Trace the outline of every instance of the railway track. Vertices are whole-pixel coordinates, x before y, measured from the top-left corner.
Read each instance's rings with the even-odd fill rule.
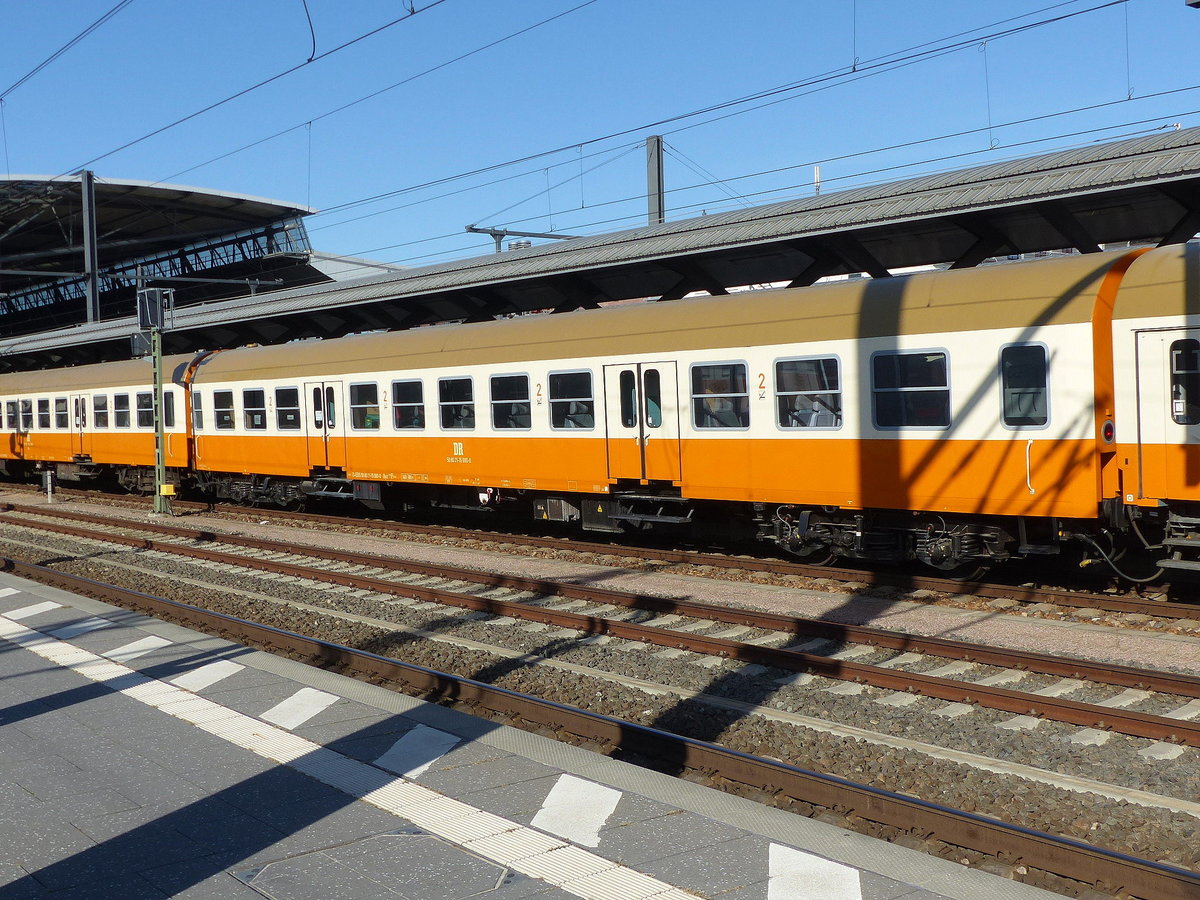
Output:
[[[1047,872],[1103,891],[1152,900],[1184,900],[1200,893],[1200,874],[1184,869],[1106,849],[766,758],[738,752],[707,742],[580,709],[312,637],[27,563],[5,559],[3,567],[17,575],[88,595],[243,643],[284,654],[357,677],[392,685],[409,693],[443,703],[454,702],[489,717],[555,733],[594,746],[606,753],[649,760],[669,760],[691,776],[711,783],[767,795],[778,805],[796,804],[837,811],[845,817],[883,828],[888,835],[915,835]]]
[[[317,513],[217,505],[193,501],[173,501],[176,510],[194,512],[226,511],[274,522],[352,528],[370,527],[373,532],[447,540],[473,541],[487,544],[578,552],[622,559],[636,565],[649,561],[719,571],[757,573],[773,576],[807,578],[915,592],[922,591],[956,596],[967,595],[986,600],[1010,600],[1025,604],[1040,604],[1069,609],[1093,609],[1105,613],[1150,616],[1161,620],[1200,618],[1200,603],[1149,598],[1136,593],[1121,595],[1030,584],[1010,584],[969,581],[912,573],[806,565],[787,560],[640,545],[632,546],[580,539],[482,530],[454,526],[414,523],[375,517],[333,515]],[[1162,584],[1157,590],[1185,597],[1191,593]],[[26,485],[9,485],[5,488],[37,493],[36,489]],[[83,491],[63,493],[85,499],[95,495]]]
[[[1200,697],[1200,677],[855,626],[551,580],[527,578],[314,547],[299,548],[284,542],[157,523],[143,523],[46,507],[16,507],[0,520],[61,534],[250,569],[439,604],[572,630],[582,636],[602,635],[680,651],[730,659],[884,689],[1200,748],[1200,724],[1185,717],[1200,716],[1200,703],[1177,703],[1177,715],[1156,715],[1123,708],[1156,693],[1194,700]],[[536,602],[497,599],[440,586],[422,586],[394,580],[396,573],[530,593]],[[1067,698],[1087,682],[1126,689],[1098,703],[1084,703]],[[1034,693],[1004,687],[1032,672],[1063,680]],[[854,658],[873,649],[894,650],[906,655],[871,664]],[[923,673],[904,667],[925,657],[954,661]],[[1000,667],[1000,671],[968,681],[962,677],[982,666]],[[543,597],[568,602],[546,606]],[[712,633],[717,624],[735,627]],[[153,540],[144,534],[160,535],[170,540]],[[632,621],[639,614],[648,621]]]

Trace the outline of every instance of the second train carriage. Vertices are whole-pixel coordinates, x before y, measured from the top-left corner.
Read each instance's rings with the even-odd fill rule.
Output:
[[[1104,254],[661,303],[234,350],[169,359],[168,462],[176,478],[215,495],[285,505],[315,494],[367,501],[526,506],[536,517],[572,521],[598,531],[671,526],[756,531],[803,557],[916,558],[940,568],[1055,550],[1078,534],[1103,554],[1133,521],[1170,540],[1189,541],[1200,495],[1200,355],[1195,246]],[[0,376],[7,467],[52,466],[68,477],[113,474],[127,486],[143,486],[154,448],[147,361]]]

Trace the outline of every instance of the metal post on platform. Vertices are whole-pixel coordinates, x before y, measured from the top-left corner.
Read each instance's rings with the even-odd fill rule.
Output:
[[[46,495],[46,501],[48,505],[54,503],[54,471],[50,469],[43,470],[43,484]]]
[[[157,514],[170,515],[172,511],[170,500],[167,490],[165,456],[164,392],[163,373],[162,330],[161,325],[151,329],[154,387],[155,462],[155,493],[153,507],[153,512]]]
[[[164,381],[162,339],[165,307],[169,290],[153,289],[139,289],[137,300],[139,328],[149,332],[153,372],[153,417],[155,432],[155,466],[153,514],[172,515],[170,498],[174,493],[174,486],[167,483],[165,456]]]

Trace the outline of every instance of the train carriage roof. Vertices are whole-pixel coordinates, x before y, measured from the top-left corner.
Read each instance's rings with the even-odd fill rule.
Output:
[[[1128,250],[969,269],[920,273],[888,279],[861,279],[802,288],[747,292],[731,297],[691,299],[685,303],[657,302],[481,323],[447,325],[229,351],[212,356],[199,367],[196,382],[249,381],[385,370],[483,364],[515,364],[529,359],[613,356],[797,342],[1090,322],[1097,290],[1105,274]]]
[[[1097,289],[1108,270],[1130,251],[1115,251],[965,269],[917,273],[888,279],[857,279],[802,288],[753,291],[733,296],[634,304],[546,316],[533,316],[469,324],[446,324],[408,330],[224,351],[205,357],[198,366],[195,383],[254,382],[363,372],[485,364],[516,364],[532,359],[606,357],[787,343],[1004,328],[1026,328],[1091,321]],[[150,383],[149,359],[0,375],[0,394],[30,394],[112,388]],[[1144,299],[1127,303],[1123,289],[1116,314],[1130,316],[1145,308],[1161,314],[1164,282],[1179,275],[1186,251],[1194,286],[1200,248],[1175,246],[1149,252],[1132,266],[1126,278],[1138,285]],[[165,367],[177,384],[194,355],[167,356]]]
[[[1157,316],[1200,316],[1200,242],[1166,246],[1146,254],[1139,258],[1123,279],[1114,311],[1114,319],[1124,319]]]

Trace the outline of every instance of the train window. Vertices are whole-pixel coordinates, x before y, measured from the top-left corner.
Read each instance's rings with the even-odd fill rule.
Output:
[[[265,391],[261,389],[245,389],[243,393],[243,413],[244,427],[249,430],[264,430],[267,424]]]
[[[70,420],[67,397],[59,397],[54,399],[55,419],[55,428],[62,429],[66,429],[70,427]]]
[[[166,390],[163,396],[163,416],[164,428],[175,428],[175,414],[174,395],[173,391]]]
[[[380,414],[378,394],[378,385],[374,383],[350,384],[350,399],[351,427],[356,430],[378,430],[380,426]]]
[[[950,423],[950,398],[947,357],[944,352],[921,351],[908,353],[878,353],[872,359],[872,386],[875,423],[878,428],[924,427],[948,427]]]
[[[129,394],[116,394],[113,399],[114,423],[116,427],[125,428],[130,427],[130,417]]]
[[[557,429],[592,429],[594,425],[594,402],[592,390],[592,375],[590,371],[583,372],[553,373],[548,377],[551,427]]]
[[[1200,341],[1193,339],[1175,340],[1170,347],[1171,369],[1171,390],[1172,418],[1177,424],[1190,425],[1200,424]]]
[[[423,400],[423,383],[418,380],[392,382],[393,415],[395,429],[423,429],[425,425],[425,412]]]
[[[151,428],[155,427],[154,415],[154,396],[152,392],[139,392],[136,396],[136,414],[137,426],[141,428]]]
[[[633,370],[623,370],[619,377],[619,391],[621,420],[624,427],[634,427],[638,425],[636,394],[636,376]]]
[[[497,429],[527,429],[531,427],[531,408],[528,376],[524,375],[491,376],[490,383],[493,427]]]
[[[23,399],[19,401],[20,407],[20,425],[22,431],[28,431],[32,428],[33,422],[33,409],[32,400]]]
[[[694,365],[691,370],[693,417],[695,428],[744,428],[749,426],[749,402],[747,369],[744,363],[726,364]]]
[[[51,417],[48,397],[37,400],[38,418],[37,424],[39,429],[49,429],[51,425]]]
[[[658,369],[647,369],[643,374],[643,387],[645,411],[645,423],[647,427],[657,428],[662,426],[661,375]]]
[[[775,367],[775,387],[778,425],[783,428],[836,428],[842,425],[842,408],[838,359],[830,357],[776,361]]]
[[[15,401],[6,401],[5,406],[5,426],[8,430],[13,431],[19,430],[19,424],[18,403]]]
[[[204,421],[202,395],[199,390],[193,390],[191,394],[192,402],[192,419],[193,429],[197,431],[203,430],[204,426]]]
[[[448,378],[439,380],[439,402],[441,427],[447,429],[473,429],[475,425],[472,378]]]
[[[233,391],[214,391],[214,415],[215,427],[219,430],[230,430],[235,428]]]
[[[108,400],[107,395],[96,395],[92,397],[93,420],[94,426],[98,428],[107,428],[109,424]]]
[[[294,387],[275,389],[275,399],[277,426],[278,430],[299,430],[301,426],[300,398],[299,389]]]
[[[1005,425],[1014,427],[1047,425],[1048,419],[1048,368],[1046,347],[1039,345],[1015,345],[1001,348],[1000,365],[1002,392],[1002,418]]]
[[[335,390],[333,386],[326,386],[325,393],[326,429],[332,429],[336,427],[337,415],[337,400]]]

